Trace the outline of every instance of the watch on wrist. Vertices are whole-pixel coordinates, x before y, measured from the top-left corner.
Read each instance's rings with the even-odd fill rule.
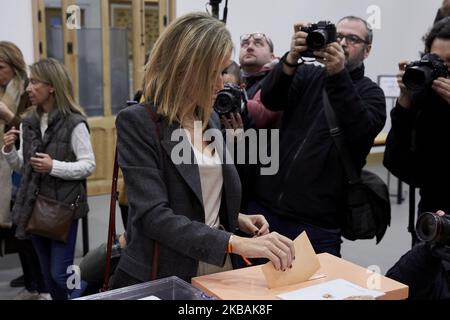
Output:
[[[303,64],[304,62],[305,61],[301,58],[300,57],[301,61],[300,63],[298,62],[293,64],[288,62],[286,59],[287,59],[287,55],[290,53],[288,52],[286,53],[285,53],[283,57],[281,59],[282,63],[289,67],[290,67],[294,68],[299,66]]]

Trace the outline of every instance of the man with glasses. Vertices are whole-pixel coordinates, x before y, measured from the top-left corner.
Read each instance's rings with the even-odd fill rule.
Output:
[[[249,212],[259,212],[265,215],[273,231],[278,232],[292,239],[296,238],[301,232],[306,231],[317,253],[326,252],[340,257],[341,237],[340,225],[345,211],[347,179],[344,168],[330,132],[329,124],[324,112],[323,91],[327,94],[338,121],[354,165],[361,171],[375,138],[384,126],[386,118],[385,98],[383,92],[377,85],[364,75],[364,61],[369,55],[372,45],[372,31],[366,21],[360,18],[349,16],[340,20],[337,26],[338,41],[331,43],[323,50],[314,52],[317,61],[322,63],[324,67],[298,61],[307,49],[306,41],[307,33],[300,30],[306,24],[298,24],[294,26],[291,48],[282,58],[280,62],[265,79],[262,88],[262,103],[273,111],[284,110],[280,131],[280,170],[275,176],[259,176],[254,187],[257,202],[250,205]]]
[[[271,128],[276,126],[281,114],[278,112],[273,112],[265,108],[260,99],[260,89],[265,77],[271,70],[278,61],[275,57],[274,52],[274,45],[270,38],[263,33],[257,32],[242,35],[240,39],[240,50],[239,61],[245,86],[249,100],[248,105],[248,110],[252,119],[255,123],[256,128],[261,129]]]

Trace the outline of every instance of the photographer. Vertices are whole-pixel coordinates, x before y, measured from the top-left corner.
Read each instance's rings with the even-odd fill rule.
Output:
[[[425,39],[425,55],[430,53],[435,55],[414,63],[412,68],[406,61],[400,62],[400,71],[398,75],[398,82],[401,89],[401,93],[396,105],[391,113],[392,127],[388,135],[383,165],[402,181],[420,188],[419,216],[422,212],[435,212],[440,209],[450,213],[450,189],[449,185],[450,177],[450,157],[443,150],[448,147],[450,134],[450,81],[447,68],[450,62],[450,16],[435,24]],[[423,78],[424,82],[414,80],[422,78],[414,76],[421,73],[430,75]],[[405,83],[405,79],[411,83],[408,89]],[[404,77],[406,67],[408,75]],[[440,72],[444,76],[439,76]]]
[[[438,10],[435,18],[434,23],[436,23],[446,17],[450,15],[450,0],[443,0],[443,2],[441,6]]]
[[[273,229],[293,239],[306,230],[316,253],[326,252],[340,257],[341,237],[340,222],[343,216],[346,199],[347,178],[337,150],[330,132],[329,124],[325,115],[322,95],[325,90],[338,119],[354,163],[360,169],[364,166],[366,157],[371,149],[374,139],[384,126],[386,116],[384,95],[382,90],[364,75],[364,61],[370,54],[372,43],[372,31],[365,20],[352,16],[341,19],[337,25],[336,37],[322,49],[314,52],[318,62],[324,63],[325,68],[310,64],[297,63],[301,56],[307,52],[308,48],[306,41],[308,34],[300,29],[306,25],[298,24],[294,26],[295,31],[290,50],[266,78],[262,87],[262,103],[271,110],[284,110],[280,131],[280,170],[275,176],[260,176],[256,184],[257,203],[251,209],[255,212],[263,212]]]
[[[215,111],[219,115],[223,129],[244,130],[254,128],[255,124],[248,111],[248,100],[244,88],[243,90],[242,78],[239,65],[235,61],[231,61],[230,65],[226,68],[222,74],[224,88],[217,95],[214,107]]]
[[[448,266],[450,262],[450,245],[432,242],[422,242],[414,247],[414,248],[401,257],[399,261],[387,272],[386,276],[403,283],[409,286],[409,299],[424,299],[428,300],[445,299],[450,299],[450,275]],[[442,211],[437,211],[436,216],[444,217],[445,213]],[[420,224],[418,223],[418,231],[420,231]],[[449,238],[450,234],[442,236]]]
[[[242,75],[249,100],[248,103],[248,109],[251,116],[255,123],[256,128],[261,129],[265,129],[278,127],[282,113],[269,110],[265,107],[261,101],[261,88],[264,80],[267,75],[278,62],[274,55],[274,46],[272,41],[266,34],[257,32],[242,35],[240,39],[240,48],[239,59]]]

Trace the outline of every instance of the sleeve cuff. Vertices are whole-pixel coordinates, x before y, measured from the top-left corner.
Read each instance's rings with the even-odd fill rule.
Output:
[[[57,160],[53,160],[52,169],[50,173],[51,176],[58,177],[64,176],[64,167],[63,163]]]
[[[4,145],[1,149],[2,155],[6,158],[12,159],[10,158],[13,157],[16,150],[15,149],[14,147],[11,151],[12,152],[7,153],[7,151],[6,153],[4,147],[5,149]]]

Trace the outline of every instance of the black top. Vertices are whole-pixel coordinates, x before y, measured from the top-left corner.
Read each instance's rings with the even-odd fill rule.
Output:
[[[276,176],[258,176],[255,189],[257,200],[277,214],[292,218],[298,221],[326,228],[339,228],[340,213],[344,204],[346,180],[344,169],[329,131],[329,127],[323,110],[322,91],[326,89],[342,130],[354,163],[359,169],[363,167],[367,156],[373,144],[374,139],[384,126],[386,117],[385,98],[382,90],[368,78],[364,76],[364,65],[350,73],[346,70],[329,77],[324,68],[308,64],[298,68],[295,76],[287,76],[282,70],[282,64],[278,64],[265,80],[262,89],[262,101],[267,108],[274,110],[281,107],[284,111],[280,132],[280,167]],[[314,123],[314,127],[300,154],[298,152],[310,127]]]
[[[416,103],[409,109],[404,109],[398,103],[391,113],[392,127],[387,139],[384,163],[389,170],[402,180],[420,188],[421,199],[419,205],[419,212],[441,210],[450,213],[450,155],[447,149],[450,145],[450,105],[430,89],[426,95],[415,101],[426,101]]]

